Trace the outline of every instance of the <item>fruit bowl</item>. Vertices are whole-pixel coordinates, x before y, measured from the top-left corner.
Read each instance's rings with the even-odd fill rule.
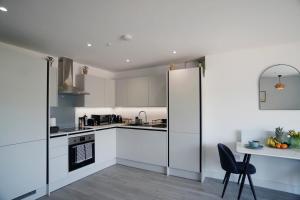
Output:
[[[268,147],[280,149],[287,149],[289,148],[289,144],[284,142],[284,143],[279,142],[275,137],[268,137],[266,141],[266,144]]]

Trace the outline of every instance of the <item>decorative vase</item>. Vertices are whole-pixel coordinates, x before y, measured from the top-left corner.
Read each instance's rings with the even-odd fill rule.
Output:
[[[293,148],[300,149],[300,137],[291,137],[290,140],[290,147]]]
[[[83,66],[82,69],[82,73],[83,75],[87,75],[88,73],[88,67],[87,66]]]

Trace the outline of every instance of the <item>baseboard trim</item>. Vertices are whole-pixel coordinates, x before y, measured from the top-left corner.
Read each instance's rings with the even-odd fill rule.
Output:
[[[169,168],[168,171],[168,175],[173,176],[189,179],[195,180],[197,181],[201,181],[201,174],[196,172],[194,172],[178,169],[173,168]]]
[[[116,159],[117,163],[118,164],[123,165],[131,167],[138,168],[146,170],[160,173],[165,174],[167,173],[166,168],[167,167],[155,165],[146,163],[138,162],[125,159],[119,158]]]

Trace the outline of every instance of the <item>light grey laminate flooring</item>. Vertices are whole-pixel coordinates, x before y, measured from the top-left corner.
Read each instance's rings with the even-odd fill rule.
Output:
[[[212,179],[207,179],[202,183],[186,179],[171,176],[167,176],[157,173],[139,169],[119,165],[115,165],[64,187],[54,192],[52,192],[50,197],[44,197],[40,200],[106,200],[221,200],[220,196],[222,192],[223,185],[220,180]],[[300,196],[292,194],[256,187],[256,192],[259,200],[299,200]],[[238,190],[239,188],[237,184],[232,182],[228,185],[224,200],[232,200],[237,199]],[[242,196],[242,200],[250,200],[254,199],[249,187],[245,186]]]

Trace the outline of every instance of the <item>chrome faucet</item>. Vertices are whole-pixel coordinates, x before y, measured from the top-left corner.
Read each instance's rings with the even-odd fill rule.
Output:
[[[139,119],[140,118],[140,114],[143,113],[144,113],[145,117],[145,123],[147,123],[147,115],[145,111],[140,111],[138,115]]]

